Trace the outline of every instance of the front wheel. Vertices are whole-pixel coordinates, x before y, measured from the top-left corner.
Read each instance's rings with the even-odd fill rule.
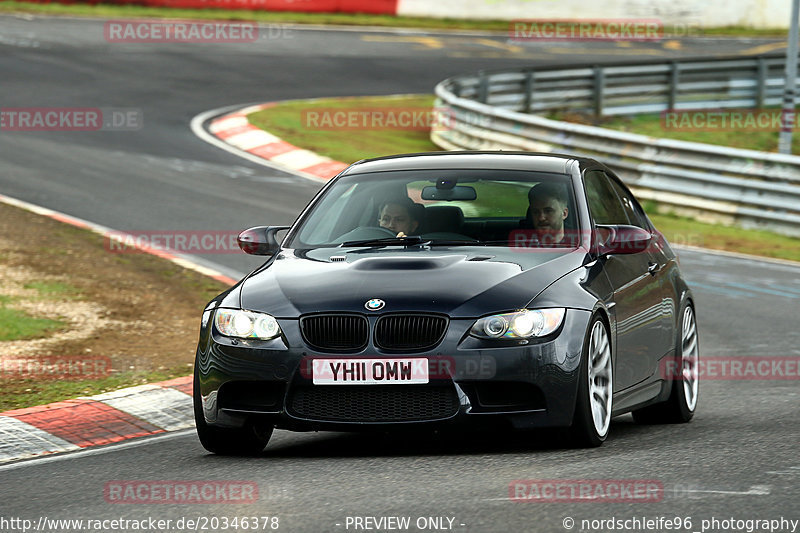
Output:
[[[262,426],[248,423],[243,428],[221,428],[209,425],[205,420],[203,412],[201,395],[199,386],[198,367],[196,362],[193,383],[193,403],[196,429],[200,442],[207,451],[222,455],[256,455],[263,451],[271,437],[274,428],[270,426]]]
[[[643,408],[633,412],[634,420],[640,424],[684,423],[691,420],[696,408],[699,391],[699,344],[695,314],[691,304],[687,304],[682,314],[680,334],[676,343],[675,354],[675,360],[666,363],[675,363],[668,368],[661,368],[668,379],[672,380],[669,398],[664,402]]]
[[[601,446],[608,434],[611,420],[613,389],[613,368],[608,330],[601,317],[596,316],[593,320],[587,337],[584,342],[578,386],[578,396],[571,431],[572,440],[580,446],[591,447]]]

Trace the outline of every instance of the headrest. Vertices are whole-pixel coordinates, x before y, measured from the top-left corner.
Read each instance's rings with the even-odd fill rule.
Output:
[[[427,232],[458,232],[463,224],[464,220],[464,215],[460,207],[454,206],[434,206],[425,208],[425,217]]]

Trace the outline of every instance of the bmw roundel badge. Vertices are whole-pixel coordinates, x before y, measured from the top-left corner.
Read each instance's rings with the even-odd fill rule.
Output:
[[[371,311],[376,311],[382,309],[385,305],[384,301],[378,298],[369,300],[365,304],[365,308]]]

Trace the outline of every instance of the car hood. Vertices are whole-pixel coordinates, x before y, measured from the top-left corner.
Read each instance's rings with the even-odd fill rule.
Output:
[[[307,251],[284,250],[269,264],[252,275],[240,285],[241,308],[269,313],[279,318],[289,318],[308,313],[333,311],[366,313],[365,305],[368,300],[381,299],[386,303],[380,313],[406,311],[444,313],[452,317],[477,317],[491,312],[518,309],[526,306],[536,295],[553,282],[584,263],[585,251],[524,253],[493,249],[482,249],[458,253],[454,251],[384,249],[344,253],[340,250],[318,249]],[[331,260],[331,256],[338,256],[338,260]]]

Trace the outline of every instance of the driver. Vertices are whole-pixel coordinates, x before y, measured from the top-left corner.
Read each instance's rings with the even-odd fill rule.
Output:
[[[419,223],[416,209],[417,205],[409,197],[401,198],[391,199],[383,203],[380,208],[378,220],[380,227],[384,228],[395,233],[397,237],[405,237],[417,230]]]

